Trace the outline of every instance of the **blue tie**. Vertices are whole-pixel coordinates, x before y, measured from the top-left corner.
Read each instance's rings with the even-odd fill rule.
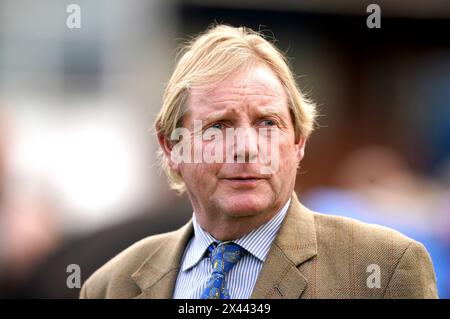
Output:
[[[201,299],[230,299],[229,293],[226,287],[225,276],[241,258],[245,250],[237,244],[230,242],[222,242],[217,245],[215,242],[208,247],[210,254],[213,270],[211,277],[207,281],[206,287],[201,295]]]

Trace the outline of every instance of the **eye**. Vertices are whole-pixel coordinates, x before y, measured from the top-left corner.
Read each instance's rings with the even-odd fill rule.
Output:
[[[224,128],[224,125],[221,123],[215,123],[211,125],[210,128],[218,129],[220,130]]]
[[[260,122],[265,126],[275,126],[276,124],[276,122],[275,121],[270,119],[267,119]]]

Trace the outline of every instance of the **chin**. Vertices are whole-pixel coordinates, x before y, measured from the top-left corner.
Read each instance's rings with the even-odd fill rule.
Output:
[[[271,204],[270,199],[272,197],[265,194],[246,192],[224,195],[223,195],[218,198],[217,203],[221,210],[225,212],[230,216],[239,217],[252,216],[257,215],[270,208]]]

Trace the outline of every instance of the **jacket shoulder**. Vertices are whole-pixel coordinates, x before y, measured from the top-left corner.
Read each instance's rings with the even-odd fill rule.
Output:
[[[338,283],[335,289],[339,289],[346,297],[377,298],[433,298],[437,297],[435,274],[430,256],[422,244],[393,229],[378,225],[365,223],[351,218],[329,215],[313,212],[316,231],[318,260],[317,267],[326,278]],[[380,281],[369,282],[374,278],[373,274],[379,274]]]
[[[150,236],[140,240],[118,254],[93,273],[84,283],[80,292],[80,298],[130,298],[137,295],[140,291],[139,287],[135,284],[131,277],[146,260],[168,240],[175,235],[176,231]]]
[[[313,211],[315,225],[317,232],[318,240],[323,239],[329,239],[331,235],[332,237],[339,241],[363,247],[379,247],[380,250],[386,245],[390,248],[394,247],[398,249],[405,249],[413,242],[417,243],[416,241],[408,237],[396,230],[384,226],[362,222],[358,220],[341,216],[330,215],[314,212]]]

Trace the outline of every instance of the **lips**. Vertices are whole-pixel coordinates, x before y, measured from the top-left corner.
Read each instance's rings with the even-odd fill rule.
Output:
[[[230,177],[222,178],[222,180],[224,183],[229,185],[234,188],[255,188],[262,180],[267,179],[260,176],[255,176],[251,175],[253,176],[234,176]]]
[[[223,179],[240,180],[252,180],[263,179],[263,177],[257,176],[236,176],[232,177],[227,177]]]

